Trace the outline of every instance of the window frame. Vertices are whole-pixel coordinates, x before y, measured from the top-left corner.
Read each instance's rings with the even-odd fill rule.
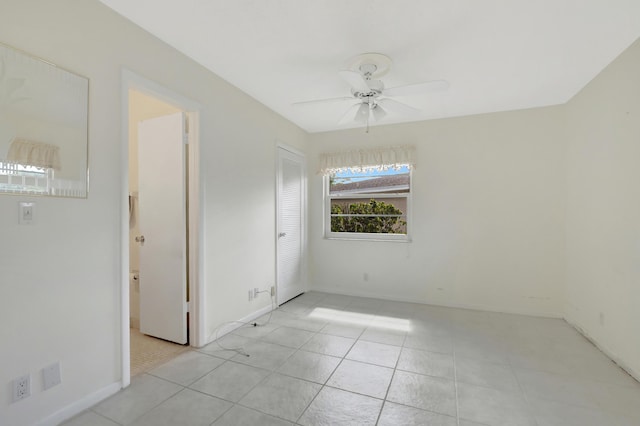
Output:
[[[0,159],[0,175],[5,176],[1,180],[7,182],[0,182],[0,187],[3,187],[6,194],[37,195],[49,195],[53,192],[51,183],[54,177],[55,172],[52,168],[40,167],[27,164],[22,164],[10,162]],[[14,189],[12,185],[18,186]],[[18,181],[16,184],[12,181]]]
[[[408,192],[398,193],[377,193],[373,192],[358,194],[351,193],[335,195],[331,195],[330,190],[330,175],[323,175],[323,211],[324,239],[341,240],[380,241],[407,242],[411,242],[412,216],[413,173],[413,168],[409,167],[409,188]],[[406,199],[406,211],[404,216],[406,217],[406,234],[378,233],[335,232],[331,231],[331,201],[335,199],[358,199],[369,200],[373,198],[401,198]]]

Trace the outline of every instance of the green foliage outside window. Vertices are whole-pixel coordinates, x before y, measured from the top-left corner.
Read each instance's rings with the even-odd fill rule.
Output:
[[[331,206],[331,232],[371,233],[406,234],[406,221],[402,219],[403,212],[393,205],[382,201],[378,201],[372,199],[368,202],[346,203],[341,204],[337,203]],[[342,216],[344,215],[372,215],[370,216]],[[374,216],[376,215],[389,215],[387,216]]]

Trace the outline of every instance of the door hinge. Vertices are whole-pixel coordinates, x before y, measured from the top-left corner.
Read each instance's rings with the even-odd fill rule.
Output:
[[[184,312],[187,313],[191,312],[190,311],[189,306],[190,305],[189,302],[185,302],[184,308]]]

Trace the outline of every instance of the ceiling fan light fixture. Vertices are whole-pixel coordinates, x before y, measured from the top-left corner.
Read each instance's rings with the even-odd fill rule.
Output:
[[[354,120],[360,123],[365,123],[368,121],[370,110],[369,104],[366,102],[362,102],[364,103],[361,103],[358,109]]]
[[[383,119],[387,114],[385,110],[378,104],[375,104],[371,109],[371,113],[373,117],[374,121],[379,121]]]

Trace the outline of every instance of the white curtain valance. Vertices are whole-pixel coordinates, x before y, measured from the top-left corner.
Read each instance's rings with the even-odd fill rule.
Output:
[[[7,156],[7,161],[27,166],[31,166],[41,168],[49,168],[55,170],[60,170],[59,146],[17,138],[11,142]]]
[[[402,166],[415,167],[415,146],[399,146],[397,147],[387,147],[360,149],[338,152],[320,154],[320,160],[319,173],[325,175],[330,175],[337,172],[349,170],[359,172],[371,170],[385,170],[391,168],[398,168]]]

